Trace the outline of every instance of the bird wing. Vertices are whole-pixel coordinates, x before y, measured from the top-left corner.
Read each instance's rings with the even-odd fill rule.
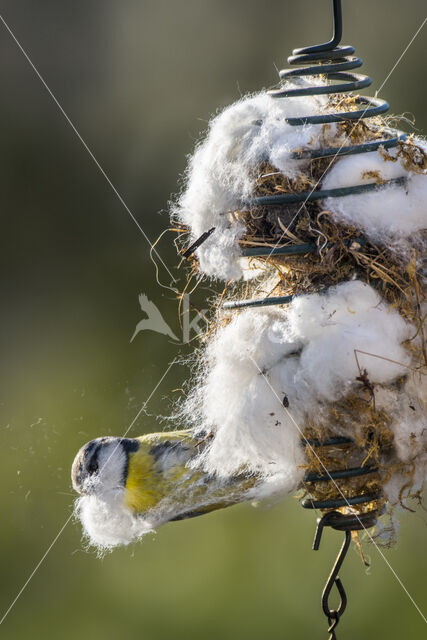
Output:
[[[184,465],[197,453],[195,448],[188,441],[182,440],[168,440],[170,439],[157,443],[150,448],[150,453],[154,458],[156,462],[156,467],[159,471],[163,472],[176,467]]]

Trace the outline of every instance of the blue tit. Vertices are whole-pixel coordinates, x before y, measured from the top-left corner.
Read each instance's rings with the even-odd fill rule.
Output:
[[[251,490],[257,482],[253,475],[237,475],[224,479],[205,472],[192,463],[209,444],[209,437],[197,438],[191,431],[183,430],[173,432],[153,433],[134,438],[104,437],[96,438],[82,447],[75,458],[72,468],[72,481],[74,489],[83,496],[95,496],[99,499],[113,495],[135,516],[162,514],[155,519],[160,523],[193,517],[251,499]]]

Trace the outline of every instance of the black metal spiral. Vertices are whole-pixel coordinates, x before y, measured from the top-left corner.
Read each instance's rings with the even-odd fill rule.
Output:
[[[295,49],[292,56],[288,57],[288,63],[292,65],[310,65],[297,69],[286,69],[279,72],[281,80],[297,78],[325,76],[327,80],[338,80],[343,82],[336,84],[321,84],[317,86],[306,86],[299,88],[281,88],[269,91],[269,95],[275,98],[280,98],[328,94],[341,94],[365,88],[372,84],[371,77],[355,73],[348,73],[348,70],[360,67],[363,63],[361,59],[352,55],[356,51],[350,46],[338,46],[342,36],[342,19],[341,0],[333,0],[334,20],[334,35],[331,41],[324,44]],[[286,118],[286,122],[293,127],[308,124],[334,123],[346,121],[358,121],[385,113],[389,110],[389,104],[381,98],[361,96],[355,96],[355,103],[362,108],[357,110],[327,114]],[[406,134],[386,128],[387,137],[356,145],[342,145],[338,147],[328,147],[315,150],[307,149],[293,152],[291,157],[295,159],[349,155],[375,151],[380,147],[389,148],[394,147],[406,139]],[[333,189],[320,192],[316,191],[306,194],[298,194],[301,199],[284,200],[282,195],[280,200],[265,200],[265,198],[255,198],[252,204],[262,204],[306,201],[304,195],[310,200],[360,193],[377,187],[376,183],[353,186],[338,190]]]
[[[280,71],[279,75],[282,80],[324,75],[328,79],[340,82],[337,84],[324,84],[296,87],[284,87],[268,92],[273,98],[282,99],[300,96],[344,93],[368,87],[372,81],[368,76],[348,72],[361,66],[363,61],[354,55],[354,47],[339,45],[342,35],[342,19],[341,0],[333,0],[334,24],[333,38],[327,43],[293,50],[293,55],[288,58],[289,65],[308,65],[298,69],[288,69]],[[285,194],[257,197],[246,203],[251,206],[272,206],[319,200],[328,197],[338,197],[380,189],[390,184],[404,184],[406,178],[402,177],[378,185],[374,183],[325,190],[320,189],[294,194]],[[356,96],[355,103],[363,108],[348,112],[287,118],[286,122],[292,126],[341,122],[345,120],[357,121],[384,113],[389,110],[389,105],[384,99]],[[292,157],[296,159],[309,158],[331,157],[371,152],[383,148],[395,147],[407,138],[405,134],[387,129],[385,137],[357,145],[352,144],[318,149],[305,149],[293,152]],[[242,255],[248,257],[278,255],[306,255],[317,251],[317,245],[307,243],[303,244],[261,248],[259,247],[243,249]],[[343,497],[322,501],[307,498],[301,502],[303,507],[314,509],[335,509],[345,506],[368,503],[379,499],[381,495],[360,495],[347,498]],[[307,474],[303,480],[308,484],[364,475],[378,472],[378,467],[371,465],[344,470],[329,470],[324,474]],[[222,304],[223,308],[230,309],[259,307],[288,304],[294,299],[293,295],[244,300],[227,301]],[[350,444],[354,443],[350,438],[336,437],[323,442],[315,440],[303,440],[301,445],[312,448]],[[359,528],[353,516],[349,516],[348,527]],[[375,514],[368,515],[364,514],[364,521],[375,523]]]
[[[304,478],[304,484],[313,487],[324,482],[333,482],[337,490],[335,496],[326,500],[317,500],[307,496],[301,503],[304,508],[323,510],[323,516],[319,518],[313,549],[318,549],[324,526],[345,532],[345,539],[322,594],[322,608],[329,622],[328,630],[330,640],[336,640],[336,629],[347,603],[346,593],[338,574],[350,544],[352,531],[371,528],[376,524],[379,513],[377,503],[382,497],[381,493],[344,495],[335,480],[361,477],[379,472],[379,467],[373,463],[346,469],[324,469],[325,473],[307,472]],[[354,55],[354,47],[339,45],[342,34],[342,21],[341,0],[333,0],[334,22],[334,35],[330,42],[323,44],[294,50],[288,61],[290,65],[299,65],[299,69],[288,69],[280,71],[281,80],[323,76],[336,82],[315,85],[301,82],[301,87],[282,87],[268,92],[275,99],[324,94],[342,94],[368,87],[371,83],[371,78],[351,71],[362,66],[362,60]],[[292,204],[363,193],[381,189],[391,184],[403,185],[406,178],[400,177],[380,184],[363,184],[333,189],[313,189],[307,192],[256,197],[243,204],[251,207],[265,207]],[[311,124],[337,123],[347,121],[357,122],[387,112],[390,106],[384,99],[355,96],[356,110],[350,111],[287,118],[286,122],[293,127]],[[305,149],[292,152],[291,157],[296,160],[343,156],[371,152],[383,148],[394,148],[407,138],[402,132],[385,129],[382,138],[360,144],[353,144],[315,149]],[[246,257],[281,255],[307,255],[317,252],[316,244],[304,244],[269,247],[254,247],[242,249],[242,255]],[[259,307],[288,304],[292,301],[293,295],[223,302],[222,306],[227,309]],[[301,445],[314,451],[322,447],[347,447],[355,444],[351,438],[336,436],[323,441],[302,438]],[[365,512],[341,513],[340,508],[373,503],[372,508]],[[335,585],[341,600],[336,610],[329,605],[330,594]]]

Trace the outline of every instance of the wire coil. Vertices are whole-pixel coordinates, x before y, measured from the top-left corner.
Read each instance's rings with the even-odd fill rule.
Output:
[[[353,496],[344,496],[336,485],[335,480],[342,479],[354,478],[376,473],[380,470],[377,465],[367,465],[343,469],[333,470],[328,469],[325,473],[317,473],[309,472],[305,475],[303,480],[304,484],[313,484],[332,481],[336,486],[338,493],[336,497],[326,500],[315,500],[311,498],[305,498],[301,503],[304,508],[326,510],[356,505],[368,504],[377,501],[381,498],[381,494],[377,493],[373,494],[361,494]],[[354,442],[351,438],[343,437],[335,437],[324,441],[309,439],[302,440],[302,446],[313,448],[345,446],[353,446]],[[350,513],[348,524],[350,530],[366,528],[366,524],[359,526]],[[369,526],[373,526],[376,521],[376,511],[371,509],[365,516],[369,515]]]
[[[299,68],[281,70],[279,74],[282,81],[293,80],[293,86],[285,86],[269,91],[269,95],[275,99],[332,94],[341,95],[370,86],[372,82],[368,76],[352,71],[362,66],[362,60],[355,56],[353,47],[339,45],[342,34],[342,13],[340,0],[333,0],[334,24],[333,38],[328,43],[296,49],[288,59],[288,63]],[[274,207],[346,196],[380,190],[392,184],[404,186],[405,177],[398,177],[379,184],[375,182],[329,189],[315,188],[310,191],[255,197],[243,203],[250,207]],[[354,96],[356,109],[349,111],[285,118],[288,125],[297,127],[312,124],[341,123],[347,121],[357,123],[361,120],[375,117],[388,111],[389,105],[385,100],[376,97]],[[394,148],[407,139],[403,132],[385,128],[380,138],[360,144],[344,144],[339,147],[323,147],[319,149],[302,149],[291,153],[291,158],[314,160],[318,158],[344,156],[371,152],[383,148]],[[302,506],[309,509],[333,510],[345,507],[374,503],[382,497],[379,493],[347,496],[339,495],[329,500],[316,500],[308,497],[302,501]],[[317,245],[308,243],[271,247],[251,247],[241,249],[244,257],[257,257],[277,255],[290,256],[315,254],[318,250]],[[317,484],[338,479],[351,478],[377,473],[379,469],[373,464],[345,469],[328,469],[326,473],[307,473],[303,482],[313,486]],[[294,299],[293,294],[255,299],[225,301],[221,304],[224,309],[238,309],[288,304]],[[356,515],[339,513],[339,530],[355,530],[376,524],[376,509]],[[301,440],[302,446],[315,448],[338,446],[351,446],[355,443],[349,438],[336,437],[322,442],[315,440]],[[320,78],[327,79],[313,85],[304,82],[305,77]],[[334,527],[334,523],[328,521],[328,526]]]

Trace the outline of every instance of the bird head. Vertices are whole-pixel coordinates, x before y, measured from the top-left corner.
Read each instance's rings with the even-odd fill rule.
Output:
[[[75,458],[72,467],[72,481],[73,487],[80,495],[86,495],[104,493],[108,491],[117,491],[125,489],[129,463],[129,454],[137,450],[139,446],[138,440],[131,438],[107,437],[99,437],[88,442],[80,449]]]

